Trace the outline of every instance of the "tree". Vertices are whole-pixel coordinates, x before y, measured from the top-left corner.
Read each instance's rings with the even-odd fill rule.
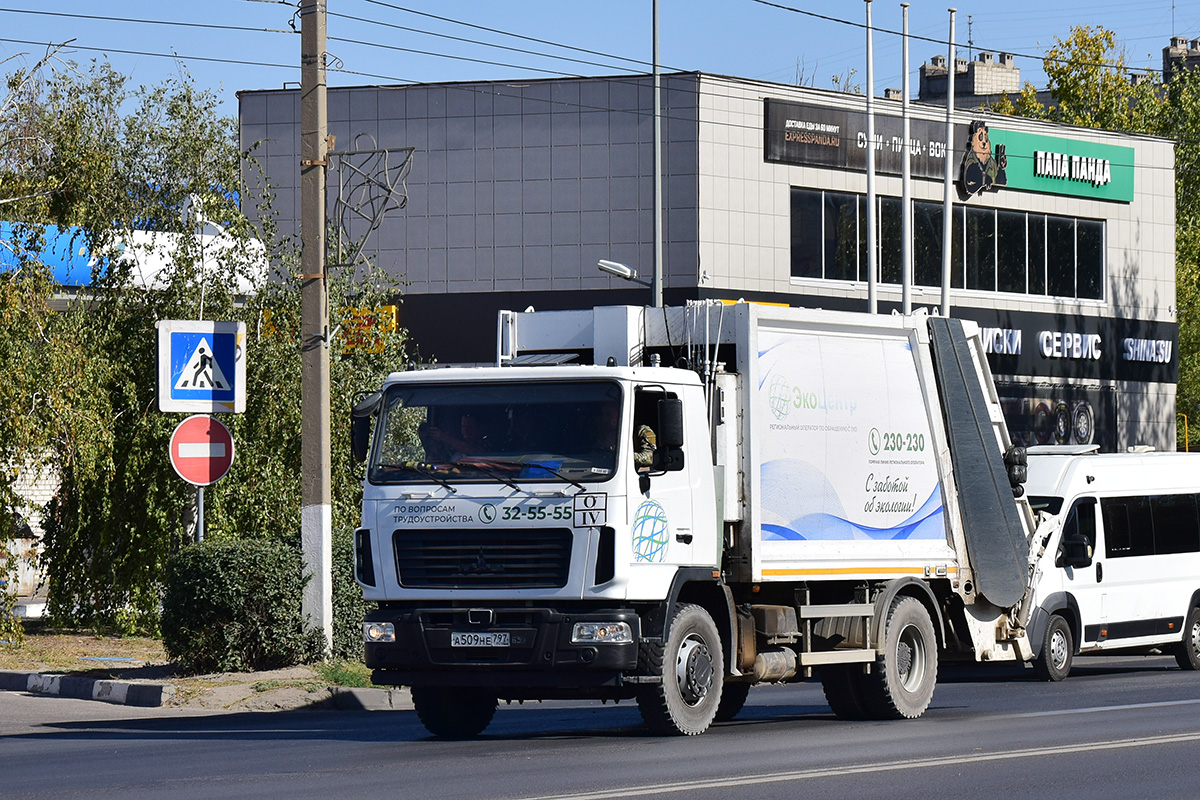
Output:
[[[206,491],[206,528],[212,537],[282,538],[299,541],[299,296],[294,244],[276,234],[269,208],[259,210],[257,228],[239,206],[242,167],[253,154],[238,150],[236,121],[218,116],[216,96],[195,89],[186,75],[136,90],[106,64],[93,62],[85,72],[72,65],[48,72],[13,103],[15,113],[0,115],[0,142],[17,125],[39,145],[0,163],[0,206],[14,223],[13,269],[0,275],[1,312],[21,323],[0,329],[0,373],[16,378],[0,382],[7,409],[21,409],[0,422],[0,463],[36,457],[56,468],[62,483],[46,514],[42,561],[50,581],[50,611],[60,621],[152,630],[157,620],[160,575],[167,555],[188,544],[194,492],[169,467],[169,435],[181,417],[157,411],[155,321],[167,319],[240,319],[248,324],[247,412],[227,419],[237,443],[237,460],[229,476]],[[404,333],[383,334],[379,353],[333,351],[334,524],[352,525],[361,489],[348,466],[349,393],[377,385],[383,373],[403,362]],[[48,312],[54,288],[40,258],[45,223],[70,227],[77,242],[95,256],[91,292],[58,313]],[[385,281],[360,276],[354,285],[335,273],[330,297],[355,295],[355,305],[375,307],[393,290]],[[220,227],[227,239],[217,258],[203,249],[196,216],[189,208]],[[166,255],[164,269],[152,275],[144,265]],[[0,497],[12,509],[13,497]]]

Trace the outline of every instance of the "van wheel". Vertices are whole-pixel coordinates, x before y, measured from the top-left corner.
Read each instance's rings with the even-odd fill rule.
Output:
[[[718,631],[710,616],[702,607],[692,604],[681,604],[677,608],[671,622],[667,641],[662,645],[643,647],[641,655],[641,673],[661,678],[661,683],[641,685],[637,694],[637,703],[644,721],[654,733],[666,735],[697,735],[707,730],[715,718],[723,691],[723,654]]]
[[[1074,648],[1073,637],[1067,621],[1060,615],[1052,615],[1044,634],[1041,650],[1033,663],[1035,675],[1042,680],[1056,682],[1066,678],[1071,668]]]
[[[497,697],[483,690],[457,687],[412,686],[411,690],[412,700],[418,717],[426,729],[434,736],[457,739],[472,738],[483,732],[489,725],[495,713],[497,705]]]
[[[720,701],[714,718],[715,722],[724,722],[734,719],[743,708],[752,684],[746,683],[730,683],[726,682],[723,687]]]
[[[1200,607],[1193,607],[1189,613],[1184,628],[1184,636],[1182,642],[1176,645],[1174,655],[1180,667],[1186,670],[1200,670]]]
[[[838,664],[822,667],[819,675],[825,697],[831,709],[837,717],[846,720],[861,720],[867,718],[871,715],[864,702],[860,686],[863,674],[861,666],[855,665]]]
[[[893,602],[887,615],[883,635],[883,646],[869,674],[852,676],[860,690],[864,708],[870,716],[882,719],[916,718],[922,715],[930,703],[936,686],[937,664],[937,644],[931,619],[924,605],[916,598],[899,596]]]

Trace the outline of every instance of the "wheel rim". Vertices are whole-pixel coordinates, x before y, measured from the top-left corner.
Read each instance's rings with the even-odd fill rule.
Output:
[[[928,655],[925,638],[915,625],[908,625],[901,632],[898,638],[896,652],[897,677],[904,690],[908,692],[915,692],[924,680],[928,663]]]
[[[1200,618],[1193,625],[1189,634],[1189,644],[1193,654],[1200,656]]]
[[[1064,632],[1060,630],[1056,630],[1052,632],[1050,643],[1050,660],[1052,665],[1055,670],[1060,670],[1064,668],[1068,657],[1066,636]]]
[[[703,701],[708,694],[713,682],[713,666],[711,652],[702,638],[695,634],[689,634],[681,644],[677,656],[676,677],[681,697],[687,705],[694,706]]]

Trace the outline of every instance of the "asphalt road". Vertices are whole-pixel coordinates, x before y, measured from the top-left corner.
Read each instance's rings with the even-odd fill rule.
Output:
[[[846,722],[833,718],[816,683],[754,689],[744,713],[696,738],[655,738],[645,732],[634,704],[549,703],[502,707],[485,735],[476,741],[452,742],[431,739],[410,711],[378,712],[311,711],[249,714],[196,713],[139,709],[0,691],[0,798],[273,798],[338,797],[428,800],[487,798],[755,798],[1076,798],[1198,798],[1200,785],[1200,673],[1182,672],[1170,658],[1079,659],[1070,678],[1058,685],[1035,682],[1029,672],[1010,667],[944,668],[931,708],[921,720],[901,722]]]

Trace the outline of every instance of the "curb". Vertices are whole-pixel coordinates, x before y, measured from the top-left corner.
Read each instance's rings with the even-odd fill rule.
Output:
[[[357,688],[330,686],[332,707],[339,710],[385,711],[392,710],[413,710],[410,690],[406,688]]]
[[[163,707],[177,694],[175,686],[170,684],[98,679],[56,674],[0,670],[0,691],[16,691],[78,699],[103,701],[114,704],[143,707]],[[413,710],[410,691],[406,688],[358,688],[331,686],[326,708],[351,711]]]
[[[88,678],[65,675],[0,670],[0,690],[17,691],[89,700],[97,700],[116,704],[143,707],[162,707],[175,693],[175,687],[171,684],[150,683]]]

